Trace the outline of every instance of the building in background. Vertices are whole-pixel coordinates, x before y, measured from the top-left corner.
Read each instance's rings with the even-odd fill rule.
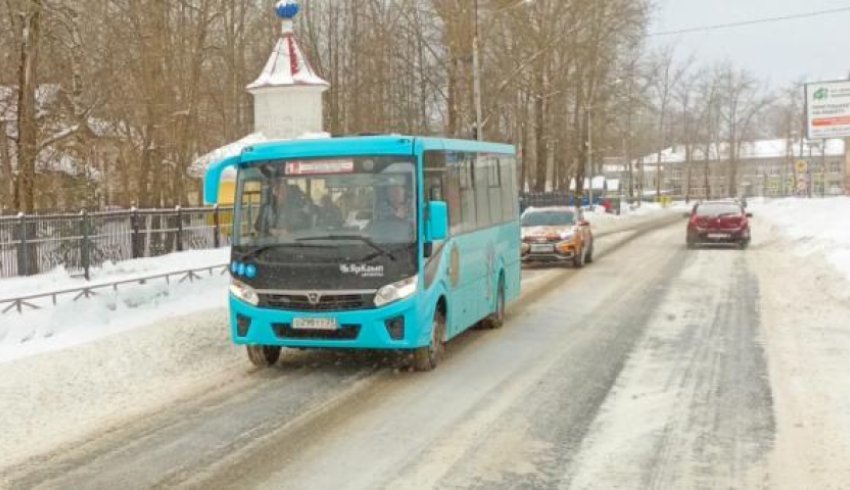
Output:
[[[842,195],[850,191],[850,158],[847,153],[844,139],[790,141],[783,138],[741,142],[735,159],[731,158],[730,146],[726,143],[693,146],[675,145],[661,152],[648,155],[633,163],[633,177],[637,181],[641,164],[644,174],[644,195],[656,195],[657,179],[660,174],[662,194],[697,199],[736,196],[783,196],[798,195],[829,196]],[[629,179],[627,166],[621,163],[605,166],[606,176],[620,178],[625,189],[637,184]],[[734,188],[730,189],[733,164],[736,171]],[[799,169],[804,169],[804,175],[800,175]]]

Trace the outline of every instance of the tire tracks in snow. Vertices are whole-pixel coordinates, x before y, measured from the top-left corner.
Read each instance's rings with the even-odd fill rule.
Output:
[[[573,481],[573,488],[615,487],[620,488],[762,488],[768,486],[767,457],[772,446],[775,429],[772,397],[767,377],[766,361],[760,336],[759,295],[758,282],[744,251],[708,249],[690,252],[686,266],[651,320],[644,339],[640,343],[595,425],[593,432],[582,451],[578,474]]]

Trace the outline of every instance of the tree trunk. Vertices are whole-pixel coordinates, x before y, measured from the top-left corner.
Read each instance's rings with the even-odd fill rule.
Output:
[[[15,194],[14,185],[15,180],[11,160],[11,155],[9,149],[9,142],[7,135],[6,122],[0,119],[0,183],[0,200],[3,204],[0,208],[0,214],[12,202]]]
[[[36,78],[37,64],[40,36],[42,5],[42,0],[30,0],[30,9],[23,20],[21,35],[21,55],[19,69],[17,125],[18,129],[18,168],[19,172],[18,195],[21,202],[15,203],[18,209],[29,214],[35,212],[35,166],[37,155],[36,93],[38,84]]]

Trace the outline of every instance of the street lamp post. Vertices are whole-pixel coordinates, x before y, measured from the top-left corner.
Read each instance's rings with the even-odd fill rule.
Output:
[[[475,136],[478,141],[483,140],[483,132],[481,127],[482,117],[481,84],[479,42],[478,0],[475,0],[473,10],[474,22],[473,45],[473,85],[475,112]]]
[[[592,153],[593,149],[592,140],[592,107],[588,107],[587,112],[587,149],[586,168],[585,172],[588,179],[588,204],[592,210],[593,207],[593,198]]]
[[[473,51],[472,55],[473,69],[473,94],[475,114],[475,126],[474,128],[476,140],[483,141],[483,130],[482,126],[483,122],[482,97],[481,84],[481,71],[479,37],[479,19],[478,15],[479,7],[479,0],[473,0],[473,36],[472,47]],[[518,3],[496,10],[494,13],[505,11],[523,5],[532,3],[534,0],[519,0]]]

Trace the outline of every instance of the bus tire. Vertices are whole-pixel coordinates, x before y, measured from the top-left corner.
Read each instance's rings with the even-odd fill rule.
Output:
[[[256,345],[247,345],[247,351],[249,359],[255,366],[262,368],[270,367],[276,364],[280,357],[281,351],[281,346]]]
[[[495,311],[484,320],[484,323],[487,328],[494,329],[502,327],[504,323],[506,309],[505,290],[505,285],[504,274],[500,275],[500,276],[497,288],[496,304]]]
[[[438,308],[435,312],[432,327],[432,337],[429,345],[415,349],[413,353],[413,366],[416,371],[430,371],[437,367],[444,350],[444,342],[446,327],[446,323],[445,314]]]

